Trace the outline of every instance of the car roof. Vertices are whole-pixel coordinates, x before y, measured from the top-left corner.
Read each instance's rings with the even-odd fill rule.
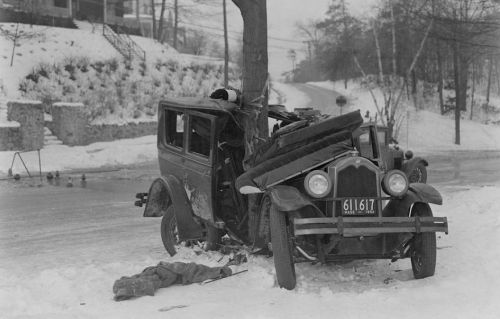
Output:
[[[223,100],[218,99],[189,97],[179,97],[175,98],[171,98],[165,99],[160,101],[160,105],[164,106],[187,109],[201,111],[213,111],[217,112],[230,113],[238,108],[237,104]]]

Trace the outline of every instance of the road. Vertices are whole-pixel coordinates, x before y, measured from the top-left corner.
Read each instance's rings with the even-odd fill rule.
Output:
[[[294,83],[290,85],[299,90],[303,92],[309,97],[310,101],[306,106],[319,110],[324,114],[328,114],[336,116],[347,112],[354,111],[352,103],[351,104],[348,100],[346,105],[341,108],[336,105],[336,99],[341,93],[308,84]]]
[[[157,174],[156,164],[149,164],[138,169],[124,169],[114,172],[88,173],[85,188],[79,181],[80,174],[62,174],[59,185],[49,184],[45,179],[40,187],[40,180],[23,179],[19,182],[9,181],[0,181],[0,268],[12,269],[31,272],[38,268],[43,269],[55,267],[62,264],[73,265],[91,262],[111,262],[119,260],[127,261],[140,255],[155,255],[164,253],[159,236],[159,219],[142,218],[142,210],[133,205],[135,192],[147,191],[152,180]],[[66,187],[67,177],[73,177],[75,182],[73,187]]]

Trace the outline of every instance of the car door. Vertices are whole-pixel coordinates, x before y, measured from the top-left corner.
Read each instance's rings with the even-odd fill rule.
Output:
[[[212,169],[215,156],[214,152],[215,134],[215,116],[201,112],[189,111],[186,117],[186,130],[185,135],[186,139],[185,150],[185,155],[183,164],[184,170],[183,183],[192,207],[194,214],[210,222],[214,222],[212,185],[213,183]]]

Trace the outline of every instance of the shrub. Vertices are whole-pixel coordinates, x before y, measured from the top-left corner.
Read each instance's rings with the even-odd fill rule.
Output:
[[[48,105],[57,101],[68,101],[81,102],[87,106],[86,113],[90,121],[103,119],[111,115],[115,117],[127,119],[155,116],[157,103],[168,94],[170,96],[208,96],[211,91],[222,86],[222,77],[223,68],[219,65],[190,63],[189,65],[182,65],[176,60],[157,60],[148,67],[147,63],[134,61],[113,59],[100,61],[91,61],[87,58],[79,58],[71,57],[57,64],[41,64],[32,70],[19,85],[19,89],[24,97],[41,100]],[[235,73],[231,72],[233,79]]]

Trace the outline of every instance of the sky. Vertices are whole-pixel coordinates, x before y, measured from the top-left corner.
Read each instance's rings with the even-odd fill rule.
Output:
[[[268,24],[268,32],[269,40],[268,44],[269,62],[269,71],[272,77],[277,78],[285,71],[292,70],[292,62],[287,56],[288,49],[294,49],[297,53],[297,62],[306,57],[306,46],[298,36],[296,26],[297,22],[305,22],[324,18],[331,0],[267,0]],[[378,0],[347,0],[349,8],[352,14],[358,16],[365,16],[369,12],[371,8]],[[229,23],[231,29],[238,30],[242,30],[242,25],[241,17],[238,10],[231,1],[228,1]]]

